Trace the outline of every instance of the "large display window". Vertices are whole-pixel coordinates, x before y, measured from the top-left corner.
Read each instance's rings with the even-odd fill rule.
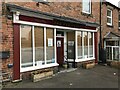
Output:
[[[49,28],[37,26],[23,25],[21,25],[20,32],[20,56],[21,64],[20,62],[21,68],[21,69],[25,69],[26,68],[28,72],[30,68],[30,70],[35,70],[35,68],[37,69],[41,68],[45,68],[47,65],[56,63],[55,60],[55,55],[54,38],[54,28]]]
[[[21,67],[28,67],[33,66],[33,51],[32,38],[32,27],[30,26],[22,25],[21,28]]]
[[[94,47],[93,49],[94,45],[94,41],[93,43],[94,37],[93,39],[94,35],[93,37],[93,32],[89,32],[77,31],[77,59],[87,59],[94,58]]]

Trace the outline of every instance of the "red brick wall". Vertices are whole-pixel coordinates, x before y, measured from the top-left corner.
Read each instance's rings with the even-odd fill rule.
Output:
[[[89,16],[82,13],[82,3],[80,2],[51,2],[47,4],[39,3],[39,6],[36,5],[36,2],[23,2],[17,3],[19,2],[14,2],[14,4],[22,6],[33,9],[34,10],[43,11],[41,12],[46,12],[62,16],[65,16],[75,18],[81,20],[94,22],[98,22],[99,24],[99,13],[100,7],[99,9],[100,5],[99,2],[92,2],[92,14]]]
[[[8,73],[8,74],[11,78],[12,75],[12,71],[13,73],[12,68],[8,68],[7,66],[8,64],[12,64],[13,62],[13,25],[12,20],[5,18],[7,17],[6,13],[5,8],[3,8],[2,19],[2,44],[1,42],[2,49],[0,49],[0,51],[10,51],[10,57],[7,59],[2,59],[2,72],[4,73]]]
[[[102,23],[102,38],[104,38],[104,37],[108,32],[112,32],[116,33],[120,35],[120,30],[118,28],[118,16],[119,12],[118,14],[118,9],[109,5],[103,4],[102,7],[102,19],[101,17]],[[113,9],[112,10],[113,15],[112,13],[113,16],[113,26],[111,27],[107,25],[107,9],[109,8]]]
[[[100,10],[99,2],[96,2],[92,3],[92,14],[89,16],[82,13],[82,3],[80,2],[72,2],[74,3],[66,2],[54,2],[48,3],[48,5],[40,3],[39,2],[39,6],[36,6],[36,2],[14,2],[13,4],[19,5],[25,7],[30,8],[34,10],[39,10],[39,11],[51,13],[56,15],[65,16],[77,19],[86,21],[95,22],[99,23],[99,8]],[[13,72],[13,68],[10,68],[10,70],[7,66],[8,64],[13,63],[13,42],[14,38],[13,33],[13,25],[12,18],[10,19],[7,18],[7,15],[5,7],[3,9],[4,14],[3,12],[2,19],[2,25],[3,37],[2,48],[3,46],[2,50],[4,51],[5,50],[10,50],[10,58],[3,60],[2,64],[2,68],[3,72],[7,72],[11,74],[8,74],[11,76]]]

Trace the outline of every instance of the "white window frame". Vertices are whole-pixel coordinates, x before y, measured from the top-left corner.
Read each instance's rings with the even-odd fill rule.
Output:
[[[89,8],[90,11],[89,12],[85,11],[84,10],[84,4],[83,3],[87,0],[82,0],[82,12],[87,14],[91,14],[91,8],[92,10],[91,3],[92,3],[91,0],[89,0],[90,5]]]
[[[104,43],[105,47],[103,48],[107,49],[105,48],[110,48],[111,52],[111,56],[110,54],[111,57],[111,59],[110,62],[111,60],[114,61],[113,56],[113,48],[118,48],[119,49],[119,53],[118,56],[119,54],[118,58],[119,60],[117,61],[120,61],[120,42],[119,40],[118,43],[119,45],[111,46],[107,45],[106,41],[107,42],[108,41],[109,43],[109,40],[104,41],[105,45]],[[109,58],[110,58],[109,56],[108,58]],[[108,59],[106,59],[108,60],[110,59]]]
[[[113,22],[112,18],[113,20],[112,15],[112,10],[111,9],[107,9],[107,13],[109,10],[111,12],[111,16],[107,16],[107,18],[111,19],[111,23],[106,22],[108,23],[106,24],[112,26],[112,20]]]
[[[79,57],[77,53],[78,53],[77,46],[78,48],[77,39],[78,31],[76,31],[76,40],[75,38],[76,42],[76,62],[86,61],[90,60],[94,60],[95,58],[95,53],[94,49],[95,51],[94,47],[94,43],[95,45],[94,40],[94,32],[92,32],[93,40],[93,57],[89,57],[89,50],[88,53],[88,57],[86,58],[84,58],[84,54],[85,56],[84,51],[84,39],[83,34],[84,36],[84,31],[82,31],[82,59],[78,59],[78,57]],[[88,51],[89,49],[89,39],[88,40]],[[89,38],[89,34],[88,37]],[[91,33],[91,32],[90,31],[90,33]]]
[[[20,27],[20,72],[24,72],[29,71],[40,69],[49,67],[58,66],[56,59],[56,54],[55,57],[55,62],[53,63],[47,64],[46,61],[46,27],[42,27],[44,28],[44,56],[45,64],[40,66],[35,66],[35,47],[34,43],[35,45],[34,40],[34,29],[35,25],[30,26],[32,27],[32,45],[33,51],[32,49],[33,53],[32,55],[33,57],[33,63],[32,61],[33,66],[22,68],[23,67],[21,66],[25,64],[22,64],[22,63],[21,56],[21,25],[25,25],[23,24],[21,24]],[[56,53],[56,38],[54,41],[54,50],[55,48],[54,53]],[[54,32],[56,32],[56,30],[54,27]],[[55,33],[54,33],[54,36],[57,34]],[[28,63],[26,64],[30,64],[32,63]],[[30,24],[25,24],[28,25]],[[54,37],[54,38],[55,38],[55,37]]]

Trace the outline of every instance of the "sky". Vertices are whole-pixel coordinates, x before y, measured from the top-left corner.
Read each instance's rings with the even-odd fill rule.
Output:
[[[118,3],[120,0],[105,0],[109,2],[110,2],[115,5],[118,6]]]

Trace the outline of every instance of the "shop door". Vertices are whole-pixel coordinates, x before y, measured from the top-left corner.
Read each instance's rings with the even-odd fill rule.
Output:
[[[57,53],[57,63],[61,65],[63,64],[64,60],[64,38],[60,37],[56,37],[56,41]]]

